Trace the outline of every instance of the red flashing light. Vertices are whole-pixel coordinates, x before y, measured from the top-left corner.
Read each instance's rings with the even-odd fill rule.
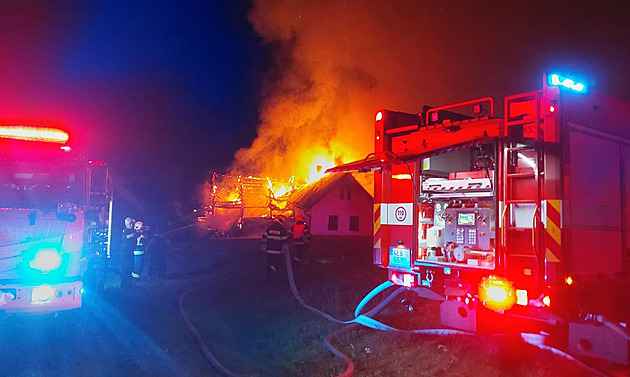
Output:
[[[495,276],[490,276],[483,279],[479,286],[479,298],[487,308],[496,311],[502,311],[509,310],[517,302],[516,291],[511,282],[504,278]]]
[[[379,112],[377,112],[375,120],[378,121],[382,120],[383,118],[383,114],[380,110]]]
[[[545,295],[542,300],[543,304],[547,307],[550,307],[551,301],[550,296],[546,295]]]
[[[107,163],[103,161],[88,161],[89,165],[96,166],[107,166]]]
[[[45,127],[23,126],[0,126],[0,138],[20,140],[35,141],[55,143],[63,144],[67,142],[69,138],[68,133],[60,129]]]
[[[567,276],[565,280],[565,283],[570,286],[571,285],[573,284],[573,280],[571,276]]]
[[[555,106],[551,105],[549,107],[549,111],[550,113],[554,113],[555,111]]]

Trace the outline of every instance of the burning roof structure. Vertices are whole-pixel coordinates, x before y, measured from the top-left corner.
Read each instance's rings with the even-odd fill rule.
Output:
[[[249,176],[231,175],[219,174],[215,172],[212,177],[211,186],[211,190],[207,210],[208,214],[212,215],[216,214],[222,210],[239,210],[241,217],[267,216],[271,217],[277,212],[285,210],[286,205],[286,199],[296,188],[291,180],[285,183],[280,183],[276,180],[265,178]]]

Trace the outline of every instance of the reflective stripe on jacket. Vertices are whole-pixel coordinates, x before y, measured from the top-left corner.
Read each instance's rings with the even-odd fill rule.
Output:
[[[267,229],[263,234],[262,237],[266,242],[266,250],[268,253],[277,254],[282,252],[283,245],[285,244],[288,238],[288,233],[284,227],[279,223],[274,221]]]

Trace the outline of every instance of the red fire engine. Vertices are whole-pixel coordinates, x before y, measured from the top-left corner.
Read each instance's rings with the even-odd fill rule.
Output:
[[[374,171],[374,231],[373,262],[387,270],[391,281],[414,290],[419,296],[440,300],[440,318],[443,325],[471,331],[494,331],[503,326],[522,331],[524,326],[564,335],[564,347],[574,354],[605,358],[627,365],[629,336],[624,322],[629,318],[630,264],[630,104],[589,90],[581,83],[556,74],[545,76],[542,90],[506,96],[503,105],[504,116],[495,116],[495,101],[489,97],[438,107],[425,107],[420,114],[412,114],[383,110],[376,112],[375,151],[362,160],[331,168],[328,172],[349,171]]]
[[[109,254],[112,199],[112,186],[106,163],[87,161],[78,156],[67,143],[69,135],[61,129],[45,127],[15,126],[0,126],[0,311],[11,312],[41,312],[71,309],[81,307],[84,281],[94,282],[96,289],[102,282],[102,276]]]

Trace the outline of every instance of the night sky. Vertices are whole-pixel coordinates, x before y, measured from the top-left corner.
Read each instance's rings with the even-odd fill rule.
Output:
[[[554,69],[585,78],[593,87],[630,101],[630,85],[627,76],[630,59],[630,13],[627,1],[479,1],[260,1],[253,4],[248,1],[5,1],[0,1],[0,121],[7,123],[56,124],[72,131],[72,144],[89,158],[106,160],[122,182],[150,205],[175,199],[194,205],[195,188],[211,170],[275,175],[282,179],[295,173],[296,166],[313,162],[299,150],[322,153],[337,161],[363,157],[371,148],[372,116],[379,107],[411,112],[420,110],[423,104],[435,105],[490,95],[500,98],[507,94],[539,89],[542,73]]]

